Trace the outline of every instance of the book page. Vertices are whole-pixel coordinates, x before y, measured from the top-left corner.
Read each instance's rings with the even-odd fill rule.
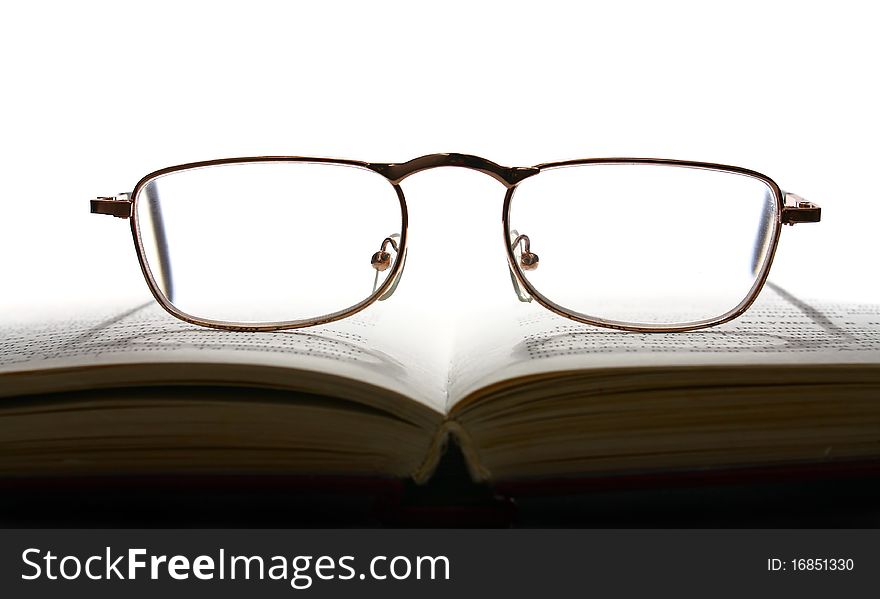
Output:
[[[467,326],[462,326],[456,342],[450,376],[448,407],[479,388],[510,378],[552,371],[596,368],[725,365],[864,363],[880,364],[880,305],[832,303],[799,299],[783,288],[767,283],[756,303],[742,316],[723,325],[686,333],[634,333],[586,325],[558,316],[534,302],[476,318]]]
[[[437,411],[441,411],[445,404],[448,355],[448,348],[441,344],[435,347],[424,341],[432,338],[429,330],[415,336],[409,333],[415,316],[399,310],[368,309],[352,317],[331,324],[301,329],[262,333],[215,330],[186,323],[171,316],[151,299],[138,305],[86,311],[61,309],[55,316],[33,316],[25,321],[0,323],[0,385],[5,374],[54,369],[125,364],[172,363],[250,364],[315,371],[362,381],[403,394]],[[429,326],[420,320],[419,329]]]

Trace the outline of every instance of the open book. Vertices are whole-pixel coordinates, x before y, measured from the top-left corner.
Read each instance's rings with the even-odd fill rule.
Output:
[[[485,314],[457,330],[448,347],[436,348],[415,324],[370,311],[344,321],[310,329],[258,334],[209,330],[174,320],[152,302],[88,317],[6,325],[0,331],[0,476],[13,477],[131,474],[264,474],[392,477],[428,481],[450,442],[458,443],[474,481],[522,481],[880,459],[880,306],[809,303],[769,285],[756,305],[740,319],[719,327],[690,333],[639,334],[600,329],[565,320],[537,307],[517,305],[518,311]]]

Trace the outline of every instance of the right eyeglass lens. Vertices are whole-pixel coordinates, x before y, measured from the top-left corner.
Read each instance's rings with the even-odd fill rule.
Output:
[[[520,237],[513,250],[520,273],[545,300],[568,312],[605,322],[656,328],[690,325],[717,319],[738,308],[748,298],[768,263],[778,229],[778,203],[772,187],[760,178],[735,172],[669,165],[594,163],[548,169],[519,183],[510,201],[508,240],[512,244]]]
[[[180,170],[157,176],[141,187],[134,198],[138,230],[148,268],[157,290],[174,308],[193,318],[234,325],[265,325],[319,319],[351,308],[372,297],[394,270],[399,256],[397,250],[404,227],[402,205],[394,188],[384,177],[368,169],[340,164],[290,161],[221,164]]]

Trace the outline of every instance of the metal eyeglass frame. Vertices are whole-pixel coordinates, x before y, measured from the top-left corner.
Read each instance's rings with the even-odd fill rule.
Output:
[[[748,169],[714,163],[652,158],[591,158],[539,164],[531,167],[505,167],[478,156],[454,153],[424,155],[404,163],[375,163],[343,159],[291,156],[266,156],[220,159],[182,164],[161,169],[144,176],[131,192],[91,200],[91,212],[129,219],[133,239],[141,269],[154,298],[169,314],[192,324],[231,331],[270,331],[308,327],[335,321],[356,314],[376,301],[387,299],[395,290],[405,266],[407,246],[408,213],[405,198],[400,183],[406,178],[421,171],[442,167],[459,167],[479,171],[499,181],[506,189],[502,212],[503,235],[512,281],[520,301],[536,301],[554,313],[584,324],[635,332],[681,332],[715,326],[736,318],[746,311],[756,299],[766,281],[778,244],[782,226],[820,221],[821,211],[818,206],[794,194],[785,192],[768,176]],[[147,262],[138,224],[137,206],[142,191],[158,177],[179,171],[211,166],[263,162],[298,162],[346,165],[374,171],[387,179],[394,189],[400,202],[402,225],[399,241],[387,237],[372,261],[374,268],[384,270],[390,266],[386,246],[391,243],[398,257],[390,265],[391,271],[381,285],[376,286],[370,296],[353,306],[316,318],[255,324],[246,324],[198,318],[176,308],[160,288]],[[530,251],[528,237],[510,230],[510,203],[518,184],[525,179],[551,168],[590,164],[664,165],[725,172],[749,176],[764,182],[772,192],[776,206],[776,215],[763,264],[749,293],[737,306],[719,317],[673,326],[634,324],[597,318],[564,308],[543,295],[528,280],[522,272],[537,267],[538,257]],[[156,231],[160,276],[167,289],[171,289],[170,262],[159,215],[153,215]]]

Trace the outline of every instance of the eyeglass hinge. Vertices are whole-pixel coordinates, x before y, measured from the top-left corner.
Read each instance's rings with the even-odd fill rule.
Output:
[[[820,222],[821,214],[821,208],[817,205],[793,193],[785,192],[785,202],[781,216],[781,221],[783,224],[792,225],[800,223]]]
[[[129,193],[121,193],[117,195],[109,197],[99,197],[90,201],[90,213],[97,214],[109,215],[120,218],[130,218],[131,214],[132,206]]]

